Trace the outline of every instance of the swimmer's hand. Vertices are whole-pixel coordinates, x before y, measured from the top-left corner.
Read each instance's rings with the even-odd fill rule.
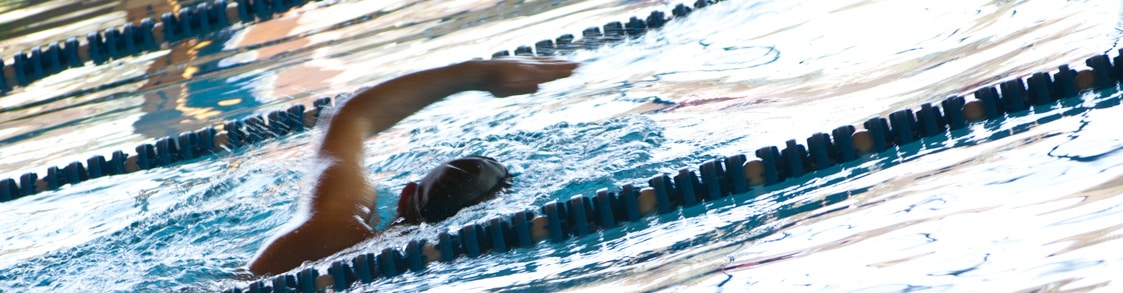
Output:
[[[577,63],[550,58],[540,57],[531,58],[525,57],[515,57],[476,61],[470,61],[463,64],[475,72],[478,79],[475,89],[489,92],[497,97],[505,97],[515,95],[534,93],[538,91],[539,84],[570,76],[577,67]]]

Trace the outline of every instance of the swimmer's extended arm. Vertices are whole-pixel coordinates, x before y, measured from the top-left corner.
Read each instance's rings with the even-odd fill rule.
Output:
[[[373,211],[377,195],[368,181],[369,172],[363,168],[363,142],[426,106],[455,93],[472,90],[487,91],[499,97],[537,92],[539,84],[571,75],[577,64],[548,59],[501,59],[484,61],[472,61],[414,73],[388,81],[361,92],[343,104],[330,118],[324,140],[319,148],[318,157],[326,166],[320,175],[310,199],[309,218],[291,231],[286,232],[268,244],[248,266],[254,274],[280,273],[299,266],[303,261],[320,259],[365,240],[375,233],[365,222]]]
[[[374,190],[366,183],[370,173],[361,167],[364,156],[363,141],[391,127],[408,116],[437,101],[455,93],[473,90],[488,91],[499,97],[537,92],[539,84],[570,75],[577,64],[541,59],[504,59],[487,61],[471,61],[445,67],[418,72],[388,81],[360,93],[345,103],[331,118],[326,135],[319,151],[320,158],[333,162],[332,166],[345,167],[339,172],[331,167],[324,171],[314,192],[313,205],[335,206],[346,203],[353,214],[366,220],[370,212],[367,208],[374,206]]]

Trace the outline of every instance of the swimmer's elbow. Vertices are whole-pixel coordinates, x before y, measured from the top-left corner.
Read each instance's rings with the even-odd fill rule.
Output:
[[[257,276],[281,274],[299,266],[302,262],[312,257],[303,254],[307,252],[307,235],[302,235],[300,227],[268,241],[266,243],[257,254],[247,265],[248,271]]]
[[[292,258],[283,254],[278,254],[276,251],[285,249],[280,249],[275,242],[269,244],[253,259],[247,264],[248,271],[256,276],[276,275],[290,270],[300,265],[298,264],[291,264],[292,260],[290,259],[286,261],[286,257]]]
[[[269,242],[248,265],[248,270],[256,275],[274,275],[284,273],[299,267],[306,261],[314,261],[322,259],[352,246],[367,239],[373,235],[372,230],[361,221],[352,220],[348,217],[332,218],[318,218],[314,217],[294,229]]]
[[[272,263],[271,259],[265,258],[256,258],[251,261],[248,265],[249,272],[256,276],[276,275],[281,271],[288,271],[286,270],[280,270],[275,267]]]

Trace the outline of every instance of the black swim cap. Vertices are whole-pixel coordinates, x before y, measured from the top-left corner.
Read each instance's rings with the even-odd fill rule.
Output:
[[[435,223],[451,217],[464,208],[496,197],[497,193],[503,189],[510,186],[509,181],[511,177],[506,168],[494,159],[480,156],[470,156],[443,163],[432,170],[418,183],[410,183],[403,189],[398,209],[399,214],[405,222],[416,224],[423,222]]]

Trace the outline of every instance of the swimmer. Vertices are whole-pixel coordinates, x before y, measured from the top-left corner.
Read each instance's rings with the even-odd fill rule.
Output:
[[[534,93],[542,83],[570,76],[578,64],[553,59],[533,58],[513,58],[481,61],[471,61],[405,75],[364,90],[342,104],[327,121],[326,131],[315,158],[325,165],[318,177],[306,205],[301,207],[308,217],[292,219],[292,229],[283,231],[267,242],[247,266],[255,275],[274,275],[284,273],[306,262],[324,258],[377,235],[378,217],[375,209],[378,198],[364,167],[363,141],[383,131],[426,106],[458,92],[476,90],[489,92],[497,97]],[[508,187],[510,177],[503,165],[491,158],[472,156],[444,163],[432,170],[418,183],[409,183],[404,188],[397,209],[397,217],[392,224],[410,225],[439,222],[454,215],[461,209],[494,198],[501,189]]]

